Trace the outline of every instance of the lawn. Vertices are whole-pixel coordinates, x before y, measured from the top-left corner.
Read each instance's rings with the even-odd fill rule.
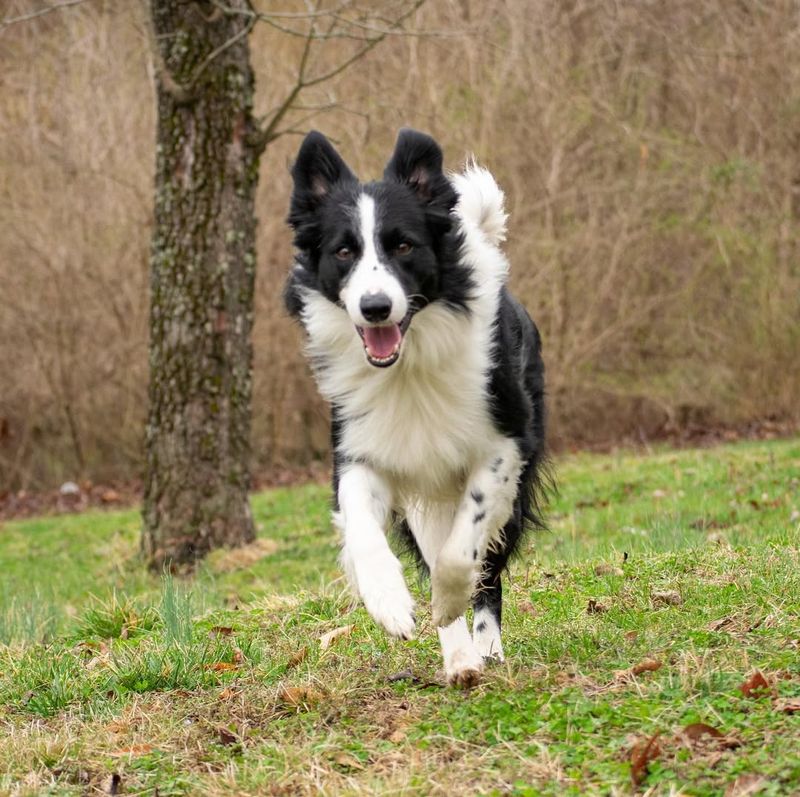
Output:
[[[478,687],[468,692],[443,687],[437,639],[423,602],[417,640],[390,641],[351,599],[338,572],[326,487],[308,486],[267,492],[252,497],[260,542],[243,551],[215,553],[192,580],[147,576],[137,560],[137,511],[49,517],[0,525],[0,794],[456,794],[577,795],[593,794],[784,795],[800,791],[800,443],[794,440],[645,455],[571,456],[555,463],[561,493],[550,503],[550,531],[537,533],[512,569],[503,629],[507,663],[491,667]],[[428,587],[409,567],[408,577],[422,600]]]

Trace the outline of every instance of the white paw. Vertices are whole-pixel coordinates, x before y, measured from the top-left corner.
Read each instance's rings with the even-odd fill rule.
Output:
[[[451,652],[445,662],[445,672],[448,684],[464,688],[472,688],[478,684],[484,667],[483,658],[471,644]]]
[[[356,565],[356,578],[359,593],[369,614],[380,625],[391,635],[405,639],[412,639],[415,629],[414,602],[403,579],[400,562],[389,552],[379,557],[374,556]]]
[[[434,624],[438,627],[447,627],[457,618],[464,614],[468,607],[475,588],[478,575],[478,571],[473,562],[463,557],[450,555],[445,549],[439,555],[431,577],[432,593],[432,615]]]

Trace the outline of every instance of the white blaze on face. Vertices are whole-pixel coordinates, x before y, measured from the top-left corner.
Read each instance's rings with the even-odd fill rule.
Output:
[[[365,319],[361,311],[361,301],[363,297],[384,293],[391,301],[391,311],[388,319],[382,324],[399,324],[408,312],[408,302],[400,282],[380,259],[376,246],[376,211],[374,198],[362,192],[356,207],[357,221],[364,250],[340,292],[340,298],[344,304],[354,324],[360,327],[370,327],[370,322]]]

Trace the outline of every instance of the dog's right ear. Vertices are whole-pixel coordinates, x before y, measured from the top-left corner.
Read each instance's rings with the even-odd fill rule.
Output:
[[[312,131],[305,137],[291,171],[294,183],[291,214],[289,220],[292,225],[296,212],[311,211],[325,199],[336,184],[345,181],[356,181],[356,178],[325,136],[317,131]]]

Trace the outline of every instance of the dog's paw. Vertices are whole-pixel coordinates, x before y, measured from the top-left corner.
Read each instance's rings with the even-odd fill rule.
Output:
[[[468,648],[460,649],[451,654],[445,664],[445,674],[449,685],[465,689],[474,688],[480,681],[484,666],[484,660],[473,647]]]
[[[438,627],[446,627],[466,612],[475,588],[478,572],[471,561],[449,556],[443,552],[438,558],[431,577],[432,593],[432,615],[434,624]]]
[[[404,639],[413,639],[415,628],[414,602],[403,579],[400,563],[391,555],[392,562],[371,562],[366,566],[360,567],[357,574],[358,590],[366,608],[371,617],[391,635]]]

